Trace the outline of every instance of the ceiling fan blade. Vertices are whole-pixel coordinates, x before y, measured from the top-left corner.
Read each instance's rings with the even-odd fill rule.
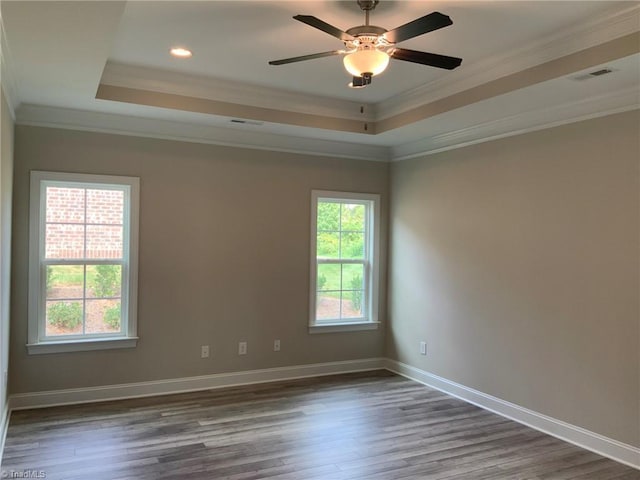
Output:
[[[339,50],[334,50],[336,51],[331,51],[312,54],[294,57],[278,60],[267,62],[271,65],[280,65],[292,63],[314,59],[336,55],[342,54],[344,52]]]
[[[391,55],[391,58],[398,60],[406,61],[420,64],[430,66],[451,70],[459,66],[462,62],[461,58],[447,56],[425,52],[399,48],[396,48]]]
[[[339,29],[321,20],[316,17],[307,15],[297,15],[293,17],[293,18],[301,22],[318,29],[343,41],[347,41],[355,39],[354,37]]]
[[[391,43],[398,43],[435,30],[452,25],[452,21],[450,17],[439,12],[434,12],[412,21],[393,30],[387,32],[383,35],[386,40]]]

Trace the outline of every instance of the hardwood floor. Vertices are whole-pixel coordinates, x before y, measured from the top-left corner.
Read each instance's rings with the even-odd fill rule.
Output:
[[[29,478],[44,473],[47,479],[188,479],[369,480],[422,479],[492,480],[557,479],[640,480],[640,472],[531,429],[389,372],[379,371],[238,387],[169,396],[12,412],[2,465],[3,478]],[[23,472],[32,473],[31,477],[19,477]]]

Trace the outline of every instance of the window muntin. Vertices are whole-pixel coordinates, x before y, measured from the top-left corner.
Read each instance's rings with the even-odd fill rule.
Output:
[[[67,342],[100,341],[135,337],[137,261],[137,222],[138,178],[42,172],[32,172],[31,195],[30,319],[29,328],[29,345]]]
[[[377,322],[377,299],[374,295],[378,269],[377,261],[378,203],[378,195],[314,191],[312,195],[312,265],[310,326],[346,325]]]

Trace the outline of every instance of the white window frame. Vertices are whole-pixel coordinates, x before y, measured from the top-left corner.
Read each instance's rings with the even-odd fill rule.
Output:
[[[379,293],[379,275],[380,267],[379,263],[380,219],[380,195],[376,194],[319,190],[313,190],[311,197],[311,235],[310,258],[310,290],[309,333],[325,333],[377,329],[379,325],[378,317]],[[319,201],[330,201],[340,203],[347,203],[352,202],[363,203],[367,206],[365,248],[365,262],[364,286],[366,293],[365,315],[363,318],[332,320],[316,320],[317,284],[317,266],[319,261],[317,257],[317,209]],[[319,260],[323,263],[327,262]]]
[[[27,349],[29,354],[39,354],[135,347],[137,343],[138,230],[139,220],[139,178],[133,177],[38,171],[32,171],[30,178],[30,193],[29,226],[30,230],[29,251],[29,289],[28,340]],[[114,334],[89,334],[65,336],[61,338],[46,337],[45,332],[46,263],[45,256],[46,186],[117,189],[124,192],[123,244],[122,312],[121,331]],[[86,262],[85,265],[99,262]]]

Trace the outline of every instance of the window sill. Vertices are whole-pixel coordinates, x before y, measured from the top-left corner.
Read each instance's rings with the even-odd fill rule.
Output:
[[[346,332],[370,330],[377,330],[381,322],[354,322],[352,323],[335,323],[315,324],[309,325],[309,334],[325,333]]]
[[[29,355],[38,354],[44,354],[100,350],[126,348],[132,348],[137,346],[138,337],[124,337],[122,338],[96,339],[88,340],[78,340],[56,341],[28,344],[26,346]]]

